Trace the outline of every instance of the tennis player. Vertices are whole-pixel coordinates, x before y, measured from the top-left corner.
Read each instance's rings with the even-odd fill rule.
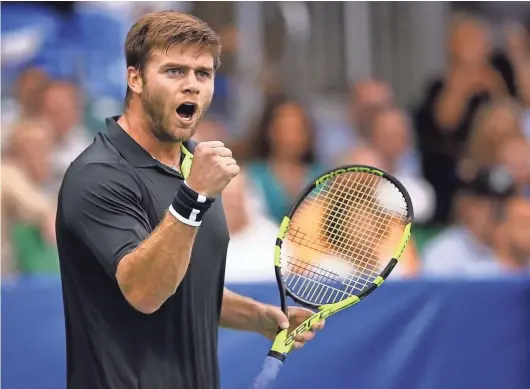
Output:
[[[218,326],[256,332],[273,340],[278,327],[296,326],[312,314],[308,310],[292,307],[288,319],[279,309],[236,294],[224,288],[225,259],[229,236],[219,193],[240,170],[230,150],[217,141],[194,144],[190,139],[212,100],[216,70],[219,66],[220,44],[218,35],[199,19],[176,11],[147,14],[135,23],[127,35],[125,46],[127,77],[126,107],[122,116],[108,118],[106,131],[98,134],[93,143],[69,167],[61,187],[56,228],[61,267],[67,342],[67,387],[71,389],[219,389],[217,342]],[[297,337],[296,348],[301,347],[315,335],[311,332]]]

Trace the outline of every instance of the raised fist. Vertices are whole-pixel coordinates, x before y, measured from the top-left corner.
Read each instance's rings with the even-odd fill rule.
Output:
[[[186,181],[190,188],[203,195],[210,198],[216,197],[237,174],[239,173],[240,169],[232,155],[231,150],[225,147],[222,141],[208,141],[199,143],[194,151],[193,161],[190,173]]]

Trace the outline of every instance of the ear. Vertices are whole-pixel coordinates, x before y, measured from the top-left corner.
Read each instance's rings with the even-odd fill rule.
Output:
[[[129,89],[130,89],[136,94],[141,94],[143,90],[143,81],[140,70],[131,66],[127,68],[127,81]]]

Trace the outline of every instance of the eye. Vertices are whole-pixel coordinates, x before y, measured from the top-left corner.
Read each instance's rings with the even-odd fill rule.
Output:
[[[185,72],[180,68],[170,68],[166,70],[167,74],[172,75],[170,76],[181,75]]]
[[[210,77],[210,73],[206,71],[198,71],[197,74],[199,78],[208,78]]]

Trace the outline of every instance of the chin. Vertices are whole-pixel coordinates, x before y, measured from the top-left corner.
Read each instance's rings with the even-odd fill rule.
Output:
[[[183,128],[177,126],[177,127],[172,130],[170,135],[172,139],[176,142],[181,142],[189,140],[195,133],[195,126]]]

